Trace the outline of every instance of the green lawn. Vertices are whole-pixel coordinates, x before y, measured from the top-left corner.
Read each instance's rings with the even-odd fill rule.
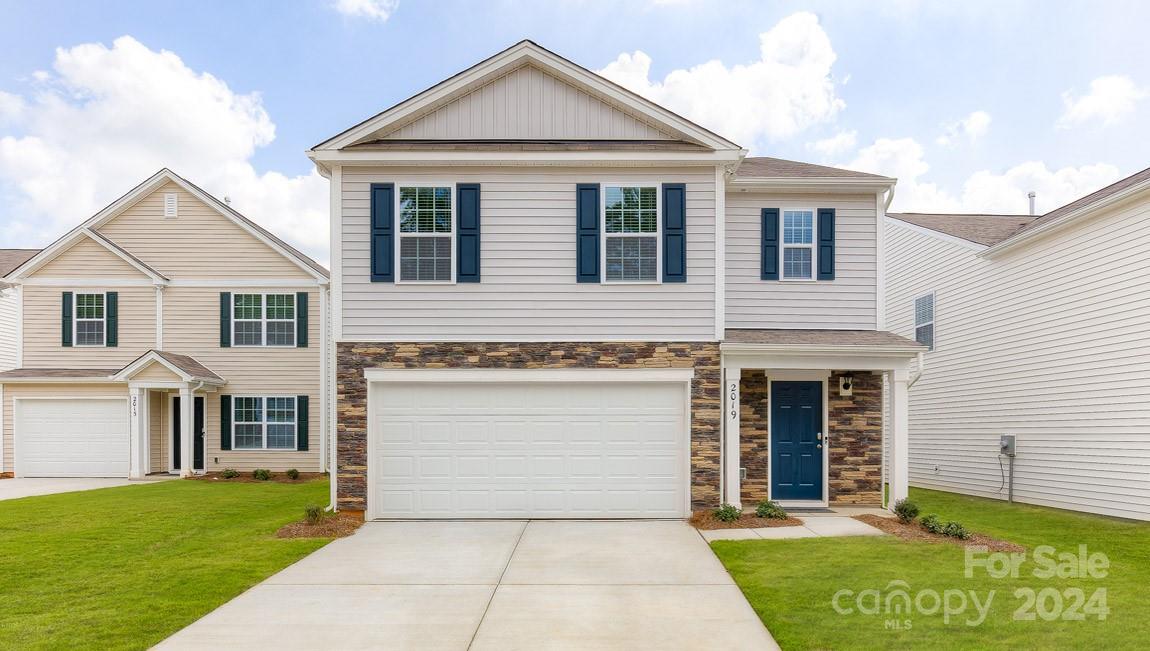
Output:
[[[912,490],[912,497],[923,509],[966,524],[969,529],[1025,545],[1029,550],[1016,578],[992,578],[984,568],[975,568],[973,578],[965,578],[965,551],[961,546],[902,542],[890,537],[715,542],[711,545],[783,649],[997,649],[1144,648],[1150,638],[1150,525],[1039,507],[1016,505],[935,491]],[[1104,578],[1037,578],[1032,572],[1041,568],[1033,552],[1044,544],[1077,555],[1080,546],[1107,555],[1110,565]],[[953,610],[960,610],[959,590],[967,597],[967,610],[945,622],[943,611],[929,614],[935,602],[927,595],[920,602],[927,612],[885,613],[887,595],[901,588],[914,597],[929,588],[945,599],[950,589]],[[1087,608],[1076,609],[1085,619],[1075,621],[1073,605],[1080,600],[1076,588],[1087,601],[1100,588],[1104,589],[1109,613],[1103,622]],[[1024,609],[1034,620],[1015,620],[1015,614],[1027,599],[1015,592],[1032,588],[1042,605]],[[973,591],[984,605],[991,591],[995,592],[984,620],[973,627],[966,622],[979,620],[969,593]],[[880,591],[879,613],[872,614],[875,594],[862,595],[865,612],[859,612],[858,595],[867,589]],[[840,597],[838,610],[833,599],[840,590],[853,591]],[[910,586],[889,585],[898,579]]]
[[[328,483],[322,480],[299,484],[220,484],[201,481],[169,481],[0,502],[0,649],[50,649],[63,648],[142,649],[155,644],[270,575],[329,542],[312,539],[280,540],[273,535],[282,524],[302,518],[305,505],[328,503]]]

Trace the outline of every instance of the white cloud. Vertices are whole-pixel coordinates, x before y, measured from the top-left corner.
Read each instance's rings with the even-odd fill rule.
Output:
[[[944,133],[936,139],[936,143],[942,146],[948,146],[964,140],[972,142],[979,139],[987,133],[991,122],[991,115],[984,111],[979,110],[973,112],[963,119],[944,125]]]
[[[813,13],[800,12],[783,19],[770,30],[760,34],[760,59],[751,63],[728,66],[716,59],[685,69],[672,70],[661,82],[650,80],[651,59],[645,52],[622,53],[598,73],[747,147],[753,147],[766,139],[779,139],[789,137],[815,124],[832,119],[846,105],[837,95],[830,69],[837,58],[829,38]]]
[[[1064,111],[1056,125],[1061,128],[1068,128],[1094,121],[1107,125],[1115,123],[1134,111],[1136,102],[1148,96],[1146,89],[1140,88],[1128,77],[1120,75],[1108,75],[1091,80],[1089,93],[1078,97],[1070,90],[1063,93]]]
[[[833,136],[828,138],[818,140],[808,144],[808,148],[820,154],[824,159],[837,157],[845,154],[854,149],[857,143],[857,131],[840,131]]]
[[[160,168],[169,167],[218,196],[230,196],[233,207],[320,259],[327,259],[327,182],[315,172],[295,177],[275,172],[258,173],[250,162],[257,149],[274,141],[275,127],[256,93],[238,94],[210,73],[193,71],[173,52],[151,50],[129,35],[115,40],[111,48],[96,43],[58,49],[51,74],[41,75],[33,91],[18,101],[15,124],[20,135],[0,136],[0,190],[9,205],[5,245],[41,245],[68,230]]]
[[[334,5],[335,9],[340,13],[349,16],[366,18],[383,22],[387,20],[394,12],[398,8],[399,0],[337,0]]]
[[[860,150],[856,158],[841,167],[896,177],[898,181],[892,212],[953,212],[1025,214],[1028,210],[1027,192],[1034,190],[1037,194],[1037,208],[1039,213],[1047,212],[1107,185],[1121,177],[1117,167],[1103,163],[1050,170],[1044,162],[1035,161],[1020,163],[999,174],[984,170],[974,173],[963,182],[961,194],[957,195],[926,179],[930,166],[925,160],[923,147],[912,138],[892,139],[883,138]]]
[[[0,125],[7,123],[15,122],[22,117],[25,107],[25,102],[20,96],[0,91]]]

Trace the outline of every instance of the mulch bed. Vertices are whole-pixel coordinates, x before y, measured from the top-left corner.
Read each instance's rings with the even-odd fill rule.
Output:
[[[256,480],[250,472],[241,472],[239,476],[228,479],[222,478],[218,472],[213,472],[200,475],[194,475],[186,479],[201,481],[213,481],[235,483],[264,483],[269,482],[295,484],[311,481],[327,477],[326,473],[310,472],[300,472],[298,479],[291,479],[283,472],[273,472],[271,478],[267,480]]]
[[[279,529],[275,535],[279,538],[339,538],[349,536],[355,532],[363,523],[363,519],[357,513],[341,513],[328,514],[317,524],[313,525],[304,520],[288,524]]]
[[[738,520],[731,522],[725,522],[716,518],[713,511],[695,511],[687,522],[699,530],[781,527],[801,526],[802,522],[796,518],[790,517],[783,519],[773,519],[756,517],[753,512],[743,514]]]
[[[971,538],[964,540],[933,533],[926,530],[917,522],[906,524],[894,518],[890,518],[869,514],[852,516],[857,520],[865,523],[903,540],[919,542],[938,543],[947,543],[966,546],[971,545],[987,546],[991,552],[1021,552],[1026,550],[1025,546],[972,532]]]

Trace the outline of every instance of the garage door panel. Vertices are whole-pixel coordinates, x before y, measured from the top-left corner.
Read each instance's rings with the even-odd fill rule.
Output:
[[[19,475],[31,477],[122,477],[128,474],[129,455],[127,399],[39,399],[25,398],[17,401],[15,417],[16,443],[16,468]]]
[[[409,384],[377,383],[371,389],[374,449],[371,472],[372,492],[368,507],[374,517],[682,517],[687,502],[685,396],[682,383]]]

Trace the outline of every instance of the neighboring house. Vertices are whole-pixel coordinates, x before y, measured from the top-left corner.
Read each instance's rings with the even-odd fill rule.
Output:
[[[683,517],[692,509],[773,498],[795,507],[843,503],[881,505],[885,481],[893,498],[906,494],[905,397],[909,375],[923,347],[882,330],[880,223],[894,179],[770,158],[748,158],[741,147],[526,40],[314,147],[308,154],[331,183],[335,409],[338,506],[375,518],[498,517]],[[882,374],[891,382],[891,477],[883,477]]]
[[[1042,216],[891,214],[886,226],[886,307],[890,329],[930,345],[923,374],[910,393],[910,478],[913,485],[1006,499],[1009,459],[999,455],[999,435],[1016,436],[1015,500],[1129,518],[1150,519],[1150,256],[1150,168]]]
[[[3,471],[20,476],[143,476],[149,473],[215,471],[225,468],[318,471],[324,470],[323,361],[326,350],[327,273],[324,268],[176,174],[163,169],[2,278],[14,287],[17,307],[16,368],[0,374]]]
[[[0,371],[9,370],[17,366],[18,299],[15,286],[6,284],[2,279],[5,275],[25,262],[39,251],[38,249],[0,249]]]

